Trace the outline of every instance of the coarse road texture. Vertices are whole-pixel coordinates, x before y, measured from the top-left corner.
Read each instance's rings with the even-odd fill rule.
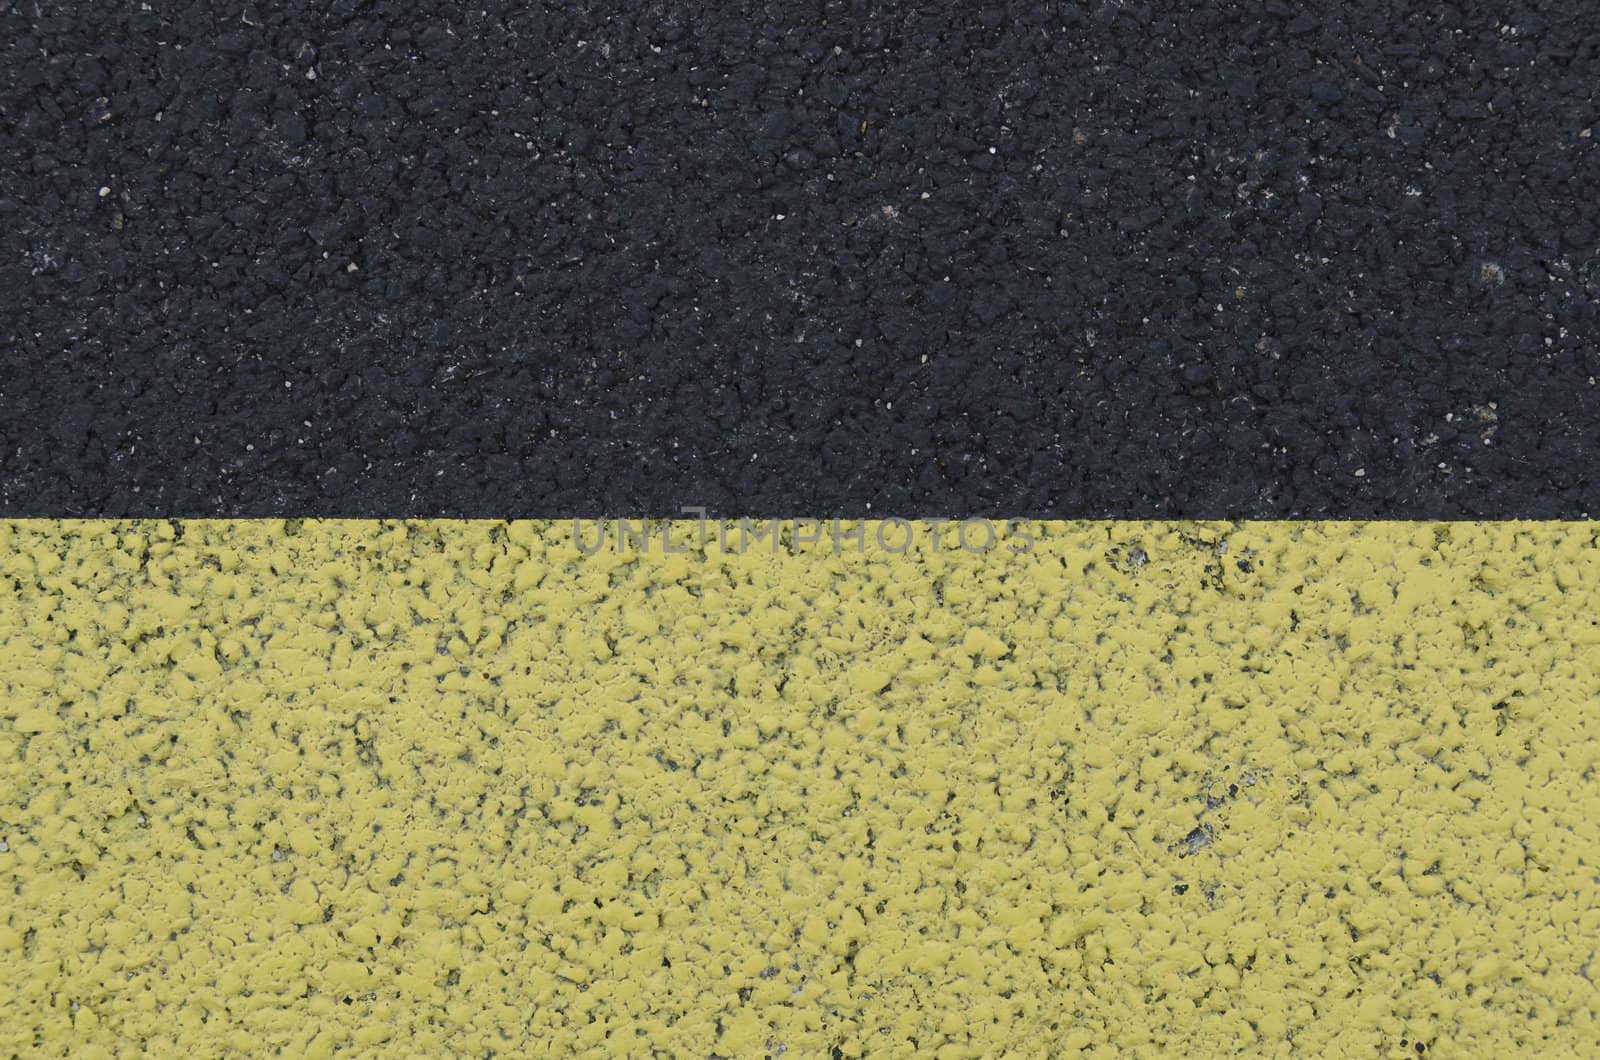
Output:
[[[1032,550],[962,551],[950,535],[906,553],[698,546],[693,522],[671,530],[687,555],[580,549],[563,522],[0,522],[0,894],[0,1052],[12,1055],[326,1055],[345,1048],[391,1055],[939,1056],[1591,1056],[1600,1040],[1594,970],[1600,821],[1600,530],[1595,525],[1055,523],[1035,528]]]
[[[733,2],[413,5],[367,0],[248,5],[157,0],[142,4],[3,4],[0,21],[0,515],[676,515],[684,504],[736,515],[1581,517],[1600,508],[1600,252],[1600,25],[1592,0],[1498,3],[1061,3]]]

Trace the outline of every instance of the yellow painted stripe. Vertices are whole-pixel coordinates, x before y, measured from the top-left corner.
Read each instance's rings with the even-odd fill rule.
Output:
[[[571,523],[0,522],[0,1054],[90,1056],[121,1053],[468,1054],[974,1056],[1090,1053],[1336,1055],[1593,1055],[1600,1040],[1593,961],[1600,932],[1600,525],[1047,523],[980,553],[925,538],[901,556],[868,547],[701,548],[694,523],[672,527],[686,554],[577,548]]]

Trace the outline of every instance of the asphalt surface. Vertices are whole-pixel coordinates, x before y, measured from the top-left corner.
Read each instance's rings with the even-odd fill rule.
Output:
[[[337,0],[311,5],[3,5],[0,16],[0,515],[665,515],[699,503],[720,514],[1272,517],[1578,517],[1600,509],[1600,154],[1600,20],[1587,0],[1529,4],[1195,4],[579,3],[560,13],[517,2],[435,10]]]

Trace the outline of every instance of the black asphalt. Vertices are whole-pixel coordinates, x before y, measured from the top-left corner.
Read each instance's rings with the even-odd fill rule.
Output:
[[[1573,517],[1600,511],[1600,10],[1592,0],[1539,3],[747,3],[468,3],[3,4],[0,15],[0,515],[663,515],[700,503],[721,514],[1279,517]]]

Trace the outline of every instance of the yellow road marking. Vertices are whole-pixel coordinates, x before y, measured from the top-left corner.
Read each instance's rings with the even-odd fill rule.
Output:
[[[1592,962],[1600,925],[1600,551],[1596,524],[1054,523],[1035,526],[1031,548],[970,552],[929,538],[902,556],[830,546],[702,552],[693,522],[671,528],[686,554],[578,550],[571,522],[15,522],[0,530],[0,1052],[95,1054],[372,1050],[388,1055],[589,1050],[599,1055],[975,1056],[1256,1051],[1274,1055],[1586,1055],[1600,1043]]]

